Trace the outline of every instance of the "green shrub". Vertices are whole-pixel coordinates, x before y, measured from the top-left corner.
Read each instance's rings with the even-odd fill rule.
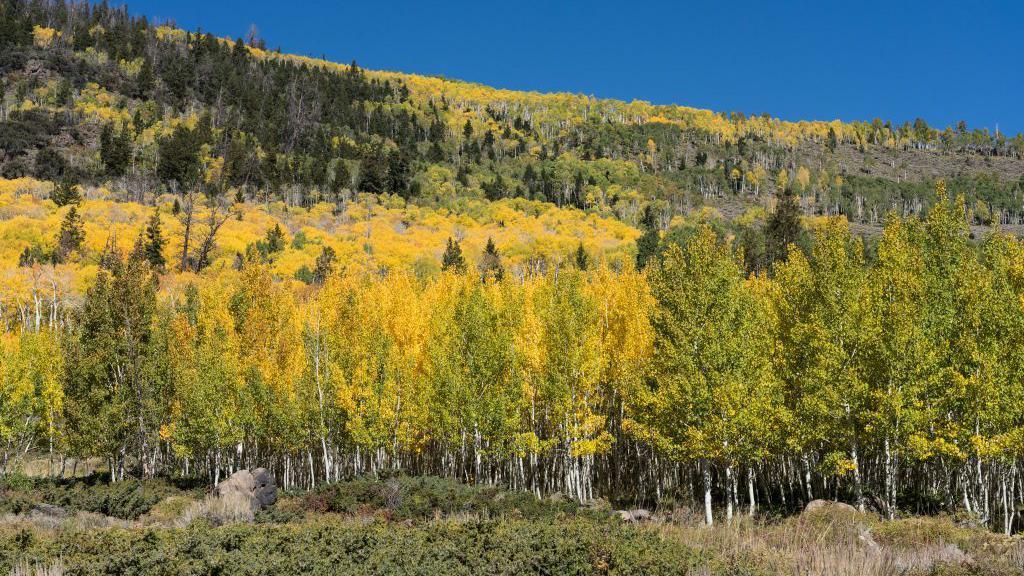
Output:
[[[176,483],[165,479],[137,480],[109,483],[105,476],[96,475],[85,478],[71,479],[30,478],[11,476],[0,481],[0,513],[26,514],[36,504],[44,503],[59,506],[71,511],[85,511],[128,520],[134,520],[147,513],[159,502],[170,496],[197,496],[200,492],[194,483],[186,482]]]
[[[430,476],[418,477],[397,476],[382,480],[360,478],[325,486],[302,496],[303,508],[311,512],[328,512],[344,514],[370,514],[381,512],[390,519],[399,520],[426,519],[457,514],[475,515],[484,518],[513,517],[535,518],[574,514],[581,511],[577,504],[570,500],[542,500],[527,492],[510,491],[494,486],[470,486],[454,480]]]
[[[60,557],[68,574],[180,574],[203,573],[238,574],[406,574],[410,575],[463,574],[511,575],[516,574],[686,574],[696,567],[707,565],[709,559],[678,543],[660,538],[656,532],[593,519],[577,518],[558,522],[532,522],[521,520],[486,520],[467,522],[429,522],[409,526],[378,521],[336,520],[286,525],[236,525],[214,528],[199,523],[187,529],[60,531],[18,538],[14,530],[0,528],[0,573],[6,573],[17,564],[41,564]]]

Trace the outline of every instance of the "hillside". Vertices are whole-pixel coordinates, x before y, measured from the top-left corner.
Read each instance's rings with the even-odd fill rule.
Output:
[[[348,202],[360,192],[398,195],[412,203],[448,207],[459,199],[519,197],[571,207],[637,224],[644,207],[650,204],[662,225],[705,204],[733,216],[752,206],[768,207],[777,193],[793,191],[806,215],[844,215],[852,222],[878,228],[887,213],[919,214],[929,206],[934,179],[945,177],[952,193],[965,195],[976,225],[1019,226],[1023,219],[1021,187],[1023,139],[959,126],[933,129],[923,122],[790,122],[768,117],[598,99],[578,95],[517,92],[438,78],[382,72],[268,51],[254,38],[250,44],[159,26],[107,6],[7,3],[0,43],[4,52],[0,175],[9,178],[28,176],[110,188],[130,199],[149,202],[163,190],[200,189],[219,198],[280,201],[305,207],[319,201]]]
[[[674,545],[659,548],[669,561],[729,553],[744,527],[775,544],[749,551],[765,563],[791,529],[810,539],[799,514],[821,497],[856,505],[856,530],[915,525],[913,515],[949,515],[928,525],[945,534],[923,548],[948,554],[946,537],[985,546],[979,527],[1005,533],[993,543],[1019,550],[1013,534],[1024,528],[1024,239],[1024,139],[960,126],[937,129],[922,122],[805,122],[572,95],[505,91],[453,80],[371,70],[270,51],[260,39],[232,40],[155,24],[104,4],[0,0],[0,489],[28,499],[0,529],[0,549],[18,547],[25,562],[67,548],[63,533],[28,526],[39,495],[109,508],[115,496],[134,506],[149,496],[124,485],[212,487],[237,469],[266,467],[300,510],[267,530],[228,527],[215,533],[226,538],[303,538],[341,522],[355,538],[393,528],[399,493],[378,508],[384,528],[330,516],[345,498],[330,487],[367,478],[379,489],[391,476],[441,477],[439,494],[422,495],[411,539],[431,539],[438,529],[460,542],[499,528],[524,532],[524,542],[551,541],[554,528],[512,506],[497,523],[474,524],[442,500],[469,486],[485,495],[503,486],[525,507],[553,500],[552,516],[593,542],[567,558],[598,574],[608,567],[601,545],[635,561],[637,547],[662,545],[678,531],[624,529],[612,515],[571,517],[578,507],[650,507],[663,522],[725,524],[700,550]],[[145,539],[156,559],[193,533],[168,517],[152,534],[134,516],[84,519],[111,529],[93,543]],[[857,553],[888,562],[858,531],[844,529]],[[783,565],[804,554],[788,548]]]

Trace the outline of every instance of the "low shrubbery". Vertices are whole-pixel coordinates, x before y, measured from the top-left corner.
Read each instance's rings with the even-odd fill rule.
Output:
[[[528,492],[511,491],[494,486],[470,486],[454,480],[435,477],[394,476],[386,479],[357,478],[324,486],[310,492],[283,493],[277,506],[258,514],[257,519],[264,523],[282,523],[296,520],[308,514],[330,513],[354,516],[375,515],[395,521],[434,519],[461,516],[484,519],[499,518],[552,518],[589,512],[572,500],[555,496],[541,499]],[[210,519],[215,525],[238,515],[220,513],[216,510],[199,510],[196,506],[205,491],[201,481],[156,479],[142,481],[132,480],[110,484],[99,475],[75,480],[46,479],[10,476],[0,481],[0,514],[27,514],[40,504],[58,506],[69,512],[89,512],[126,520],[144,519],[149,523],[159,522],[170,523],[186,514]],[[250,514],[241,519],[253,519]]]
[[[96,478],[73,482],[8,478],[0,491],[0,575],[59,574],[549,574],[856,575],[965,575],[1004,576],[1024,574],[1024,539],[999,535],[948,517],[917,517],[888,521],[844,507],[826,506],[789,517],[752,519],[742,516],[704,528],[701,515],[689,513],[685,507],[657,510],[651,522],[624,523],[605,506],[582,505],[559,497],[537,498],[530,494],[486,486],[471,486],[441,478],[397,476],[383,479],[357,478],[306,492],[282,493],[276,505],[253,516],[250,508],[207,496],[191,483],[160,480],[109,485]],[[65,507],[57,516],[45,504]],[[123,519],[102,515],[112,511]]]
[[[142,481],[133,480],[111,483],[104,476],[98,475],[74,479],[30,478],[12,475],[0,479],[0,514],[26,514],[35,506],[43,503],[61,507],[72,512],[90,512],[127,520],[134,520],[148,513],[156,504],[171,496],[180,496],[187,493],[201,494],[201,490],[194,481],[173,482],[162,478]]]
[[[709,566],[710,559],[677,542],[669,542],[653,532],[585,518],[576,518],[552,523],[522,520],[432,521],[409,526],[377,520],[339,519],[283,525],[233,525],[214,529],[200,522],[187,529],[159,529],[34,532],[30,530],[0,529],[0,573],[5,573],[17,565],[43,565],[59,557],[66,571],[77,574],[411,574],[560,574],[686,574],[700,566]]]
[[[574,514],[582,511],[574,500],[559,498],[539,499],[529,492],[510,491],[494,486],[471,486],[445,478],[397,476],[383,480],[361,478],[329,485],[301,496],[301,508],[306,511],[339,513],[351,515],[382,512],[388,519],[399,520],[425,519],[463,514],[483,518],[512,517],[535,518]]]

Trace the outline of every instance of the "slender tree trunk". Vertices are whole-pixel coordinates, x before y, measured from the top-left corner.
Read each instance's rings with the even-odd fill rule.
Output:
[[[854,491],[857,509],[862,513],[865,511],[861,473],[856,440],[854,440],[851,447],[851,458],[853,462],[854,487]]]
[[[701,460],[702,477],[704,492],[705,521],[707,526],[713,526],[712,496],[712,482],[710,464],[707,459]]]
[[[733,516],[734,488],[732,467],[730,463],[725,469],[726,498],[727,502],[726,511],[726,517],[727,523],[731,523]]]
[[[748,469],[747,482],[749,506],[749,516],[752,517],[755,515],[756,511],[755,482],[755,471],[752,464]]]

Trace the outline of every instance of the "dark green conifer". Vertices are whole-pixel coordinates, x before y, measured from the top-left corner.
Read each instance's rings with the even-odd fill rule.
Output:
[[[466,272],[467,266],[460,246],[458,242],[449,237],[446,249],[443,255],[442,264],[442,270],[451,271],[461,274]]]

